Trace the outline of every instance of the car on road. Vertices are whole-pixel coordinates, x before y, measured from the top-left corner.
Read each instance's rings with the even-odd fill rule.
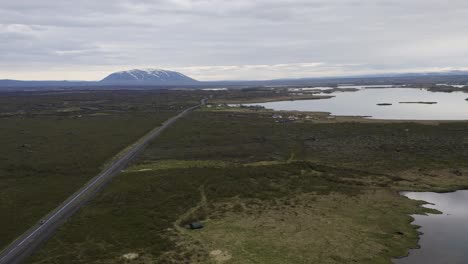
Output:
[[[43,225],[46,221],[47,220],[42,220],[38,223],[41,225]]]

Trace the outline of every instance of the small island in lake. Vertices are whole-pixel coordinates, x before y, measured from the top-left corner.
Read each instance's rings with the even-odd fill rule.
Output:
[[[393,104],[391,103],[379,103],[376,105],[381,106],[390,106]]]
[[[401,104],[436,104],[439,102],[425,102],[422,101],[418,102],[398,102]]]

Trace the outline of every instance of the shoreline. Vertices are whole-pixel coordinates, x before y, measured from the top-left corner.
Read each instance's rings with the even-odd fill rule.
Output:
[[[425,233],[419,230],[424,227],[429,229],[429,226],[424,226],[416,223],[416,216],[426,216],[426,217],[446,215],[447,216],[451,215],[441,210],[441,208],[436,209],[436,208],[427,207],[427,205],[432,205],[437,208],[437,203],[427,201],[422,199],[408,197],[407,194],[416,193],[439,194],[453,194],[462,191],[468,191],[468,188],[462,187],[464,188],[454,190],[432,191],[399,191],[397,194],[413,201],[420,202],[419,208],[423,210],[422,212],[417,212],[409,215],[411,220],[410,224],[418,234],[417,245],[413,247],[408,248],[408,251],[406,255],[392,258],[392,262],[397,262],[411,256],[412,251],[422,249],[421,241]]]
[[[285,96],[285,97],[274,98],[274,97],[254,99],[248,100],[230,100],[227,102],[223,101],[222,103],[228,104],[251,104],[277,102],[299,101],[308,100],[315,100],[330,99],[335,97],[336,96],[326,95],[310,95],[312,96],[292,97],[294,96],[289,97]],[[214,101],[213,104],[221,103],[221,102]]]
[[[468,122],[468,119],[464,120],[440,120],[434,119],[430,120],[418,119],[386,119],[372,118],[372,116],[337,115],[333,115],[331,112],[321,111],[310,111],[290,110],[292,111],[286,110],[275,110],[266,108],[265,110],[270,112],[285,113],[294,113],[309,114],[319,116],[332,117],[334,118],[327,121],[353,122],[363,122],[367,123],[367,122],[390,123],[411,123],[430,124],[453,123],[463,123]]]

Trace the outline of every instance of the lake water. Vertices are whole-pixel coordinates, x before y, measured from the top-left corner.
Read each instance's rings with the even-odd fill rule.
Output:
[[[286,101],[252,104],[250,105],[260,105],[269,109],[291,111],[329,112],[333,115],[348,116],[364,116],[375,119],[421,120],[468,120],[468,101],[464,100],[468,97],[468,93],[456,92],[450,93],[434,92],[430,92],[424,89],[404,88],[382,88],[378,89],[363,89],[356,92],[336,92],[330,95],[336,96],[330,99]],[[401,104],[398,102],[437,102],[437,104]],[[391,106],[378,106],[379,103],[391,103]]]
[[[225,88],[206,88],[201,90],[205,91],[226,91],[229,89]]]
[[[423,233],[419,242],[420,249],[411,250],[408,257],[392,261],[396,264],[464,264],[468,263],[468,191],[456,191],[458,192],[440,194],[436,193],[422,192],[411,192],[402,194],[410,199],[421,200],[434,204],[425,207],[434,208],[444,213],[440,215],[428,214],[430,215],[414,215],[415,220],[414,224],[422,227],[418,230]]]

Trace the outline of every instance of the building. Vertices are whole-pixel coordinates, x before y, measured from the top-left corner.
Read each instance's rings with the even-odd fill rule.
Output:
[[[200,229],[202,229],[204,227],[202,223],[197,221],[198,222],[193,222],[189,224],[189,228],[193,230]]]

